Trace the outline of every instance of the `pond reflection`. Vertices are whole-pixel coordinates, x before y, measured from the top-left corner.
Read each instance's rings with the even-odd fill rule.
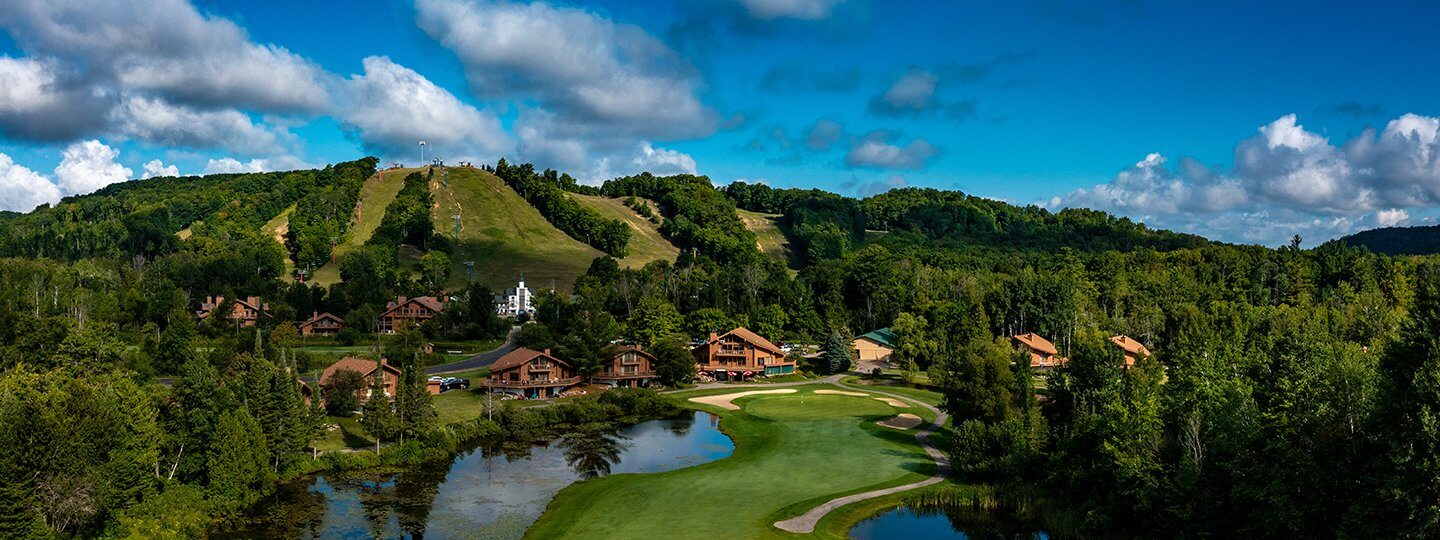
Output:
[[[1043,540],[1051,537],[1038,524],[999,512],[990,512],[929,506],[919,507],[902,506],[887,511],[856,524],[849,533],[850,539],[861,540],[900,538],[1012,540]]]
[[[555,493],[577,480],[610,474],[659,472],[701,464],[728,456],[734,449],[732,441],[717,429],[718,419],[707,413],[693,412],[678,418],[650,421],[616,431],[583,429],[547,445],[506,445],[498,448],[474,449],[447,462],[388,474],[323,474],[280,486],[276,493],[251,508],[243,519],[211,534],[215,538],[518,538],[537,519]]]

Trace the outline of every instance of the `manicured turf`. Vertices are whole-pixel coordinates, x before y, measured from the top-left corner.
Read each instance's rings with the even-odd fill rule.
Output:
[[[759,249],[767,255],[786,264],[793,269],[799,269],[790,248],[790,243],[779,228],[777,221],[780,216],[779,214],[768,214],[737,209],[737,214],[747,228],[756,235]]]
[[[344,254],[359,248],[370,239],[382,220],[387,206],[392,202],[402,187],[404,177],[413,172],[425,173],[420,168],[403,168],[382,171],[376,176],[366,180],[361,189],[360,196],[360,218],[353,228],[346,234],[334,252],[336,262]],[[334,284],[340,281],[338,263],[329,263],[314,272],[312,282],[324,285]]]
[[[731,457],[695,467],[657,474],[612,476],[578,483],[563,490],[551,503],[544,515],[526,534],[533,538],[757,538],[791,536],[772,527],[774,521],[798,515],[822,502],[838,496],[916,481],[933,472],[933,463],[923,453],[910,432],[902,432],[876,426],[873,421],[895,415],[895,408],[870,398],[814,394],[812,390],[829,386],[803,386],[798,393],[763,395],[740,398],[741,411],[723,412],[717,408],[700,406],[725,417],[720,427],[735,440],[737,449]]]
[[[478,169],[449,168],[448,187],[440,183],[438,173],[431,189],[436,204],[432,215],[437,231],[449,238],[454,238],[454,214],[460,213],[460,243],[451,257],[454,264],[449,284],[452,288],[462,286],[466,279],[465,260],[475,260],[475,280],[497,292],[513,286],[522,271],[530,288],[554,287],[568,291],[575,279],[586,271],[594,258],[603,253],[573,239],[552,225],[532,206],[495,175]]]
[[[630,226],[632,234],[627,245],[628,255],[619,261],[622,267],[631,268],[638,268],[657,260],[675,261],[680,251],[659,232],[659,227],[623,204],[625,198],[612,198],[601,196],[592,196],[570,193],[569,196],[593,208],[607,218],[619,220]],[[653,203],[649,203],[652,209],[659,208]]]

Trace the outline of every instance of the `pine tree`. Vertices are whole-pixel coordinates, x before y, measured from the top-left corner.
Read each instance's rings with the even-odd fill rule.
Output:
[[[1440,466],[1440,408],[1440,327],[1440,267],[1427,263],[1417,268],[1414,305],[1398,339],[1387,348],[1379,366],[1381,395],[1385,396],[1374,413],[1377,425],[1375,440],[1388,456],[1387,466],[1380,489],[1382,506],[1378,511],[1391,514],[1372,521],[1385,523],[1396,529],[1382,536],[1401,537],[1435,537],[1440,531]]]
[[[402,429],[400,423],[386,394],[383,373],[378,373],[372,379],[360,424],[376,440],[376,451],[378,455],[383,440],[392,438]]]
[[[401,427],[400,436],[402,444],[405,436],[420,437],[434,427],[436,414],[422,369],[412,362],[403,369],[401,383],[398,387],[395,405],[397,420]]]
[[[850,341],[842,333],[834,332],[826,340],[823,350],[823,368],[830,374],[843,373],[851,368],[853,361],[853,353]]]
[[[170,375],[179,373],[188,361],[195,356],[193,341],[196,332],[194,323],[190,314],[178,310],[170,315],[170,322],[161,334],[154,361],[155,368],[162,374]]]
[[[211,495],[222,500],[241,503],[250,500],[272,477],[267,464],[267,445],[258,423],[243,409],[223,412],[216,427],[215,438],[207,464],[210,481],[209,488]]]

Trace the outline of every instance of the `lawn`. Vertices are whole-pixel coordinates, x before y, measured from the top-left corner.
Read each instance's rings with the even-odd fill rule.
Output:
[[[432,397],[432,402],[437,412],[439,422],[443,424],[458,421],[474,419],[482,414],[484,410],[485,395],[482,388],[478,388],[479,384],[489,373],[488,367],[482,369],[446,375],[444,376],[470,379],[472,385],[472,389],[448,391]],[[496,405],[500,403],[497,398]]]
[[[798,515],[820,503],[838,496],[917,481],[932,473],[934,466],[917,444],[911,431],[903,432],[877,426],[874,421],[895,415],[898,409],[870,398],[813,394],[813,390],[829,385],[801,386],[798,393],[751,396],[737,400],[741,411],[723,411],[714,407],[695,405],[725,417],[720,427],[736,441],[736,451],[731,457],[699,466],[658,474],[608,476],[571,485],[556,496],[538,522],[527,531],[528,538],[758,538],[790,536],[772,527],[773,522]]]
[[[424,172],[418,168],[405,168],[382,171],[362,184],[360,195],[360,218],[344,237],[334,252],[334,260],[338,261],[341,255],[357,249],[370,239],[382,220],[387,206],[392,202],[402,187],[404,177],[413,172]],[[340,281],[339,268],[337,263],[329,263],[314,272],[311,282],[323,285],[331,285]]]
[[[359,423],[359,414],[348,418],[330,417],[325,418],[327,422],[338,426],[338,429],[330,430],[324,437],[317,441],[316,448],[322,452],[341,450],[349,448],[374,448],[374,439],[368,436]]]
[[[737,209],[737,215],[748,229],[755,234],[760,251],[773,258],[784,263],[793,270],[797,270],[799,266],[791,250],[790,243],[778,226],[779,214],[768,214]]]

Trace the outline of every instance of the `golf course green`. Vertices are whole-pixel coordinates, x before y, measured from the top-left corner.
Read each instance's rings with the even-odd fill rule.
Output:
[[[733,400],[739,411],[686,401],[687,405],[722,415],[721,429],[735,441],[736,449],[731,457],[691,468],[655,474],[622,474],[584,481],[564,489],[552,501],[544,514],[526,533],[530,538],[761,538],[795,536],[772,527],[775,521],[800,515],[819,504],[839,496],[914,482],[933,474],[934,465],[915,440],[915,430],[897,430],[875,424],[902,412],[920,413],[915,407],[900,409],[870,397],[815,394],[816,389],[834,389],[827,384],[796,387],[796,393],[751,395]],[[681,399],[736,390],[680,394]]]

